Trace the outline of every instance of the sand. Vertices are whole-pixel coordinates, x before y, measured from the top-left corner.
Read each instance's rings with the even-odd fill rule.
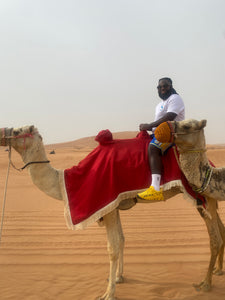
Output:
[[[53,299],[66,300],[92,300],[104,293],[107,285],[109,263],[106,245],[106,238],[105,229],[94,224],[82,231],[72,231],[67,229],[63,214],[63,203],[46,196],[33,185],[26,170],[19,172],[11,168],[8,185],[4,224],[0,249],[0,299],[33,300]],[[192,287],[192,283],[199,283],[204,277],[208,266],[209,256],[209,241],[205,225],[192,203],[184,199],[181,194],[163,203],[139,204],[127,211],[121,211],[121,217],[125,236],[124,267],[125,283],[117,285],[116,296],[118,300],[159,300],[163,299],[184,300],[218,300],[225,299],[225,276],[213,276],[213,288],[210,293],[198,292]],[[89,153],[94,144],[82,141],[82,145],[75,147],[73,143],[47,146],[47,154],[53,147],[57,154],[48,156],[53,166],[57,168],[66,168],[76,164]],[[0,148],[0,203],[2,208],[2,203],[8,159],[6,149]],[[207,153],[209,158],[215,163],[217,167],[225,165],[225,147],[210,147]],[[19,156],[13,151],[12,160],[18,168],[23,165]],[[225,223],[225,202],[219,202],[221,220]]]

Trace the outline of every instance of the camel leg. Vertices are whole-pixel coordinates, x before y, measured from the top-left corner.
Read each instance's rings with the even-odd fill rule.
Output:
[[[119,256],[117,268],[116,279],[116,283],[122,283],[124,282],[123,273],[123,258],[124,246],[125,240],[122,228],[122,226],[119,212],[117,209],[118,217],[118,227],[120,239]]]
[[[208,291],[211,289],[212,279],[213,270],[216,262],[216,260],[223,243],[218,224],[218,219],[216,209],[216,201],[213,199],[208,199],[208,209],[210,213],[211,217],[210,219],[206,214],[205,215],[202,209],[200,207],[198,210],[200,214],[203,218],[206,224],[210,240],[210,247],[211,255],[208,270],[205,279],[199,284],[195,284],[194,287],[198,290]]]
[[[217,214],[217,222],[218,224],[221,237],[222,237],[223,243],[219,251],[219,253],[217,259],[217,265],[214,270],[213,273],[213,274],[218,275],[222,275],[223,273],[223,262],[224,254],[225,236],[225,228],[222,222],[218,213]]]
[[[105,216],[104,217],[104,223],[106,227],[107,236],[108,240],[108,250],[110,261],[110,270],[108,284],[106,292],[102,297],[98,298],[98,300],[115,300],[114,293],[115,295],[116,279],[116,274],[119,256],[121,246],[122,242],[120,234],[120,228],[119,230],[120,225],[119,216],[117,209],[115,209],[115,210]]]

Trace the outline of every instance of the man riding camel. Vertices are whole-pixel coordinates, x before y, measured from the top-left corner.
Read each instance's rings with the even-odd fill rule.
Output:
[[[171,78],[166,77],[159,80],[159,83],[157,87],[159,97],[163,100],[156,106],[155,113],[155,119],[153,123],[147,124],[140,124],[139,128],[141,132],[142,131],[147,130],[153,132],[153,138],[149,145],[148,150],[149,163],[151,171],[152,176],[151,181],[151,186],[147,190],[143,192],[138,194],[138,197],[149,201],[154,200],[160,201],[164,200],[162,189],[160,189],[160,185],[162,170],[162,165],[161,156],[171,147],[172,143],[159,143],[154,136],[154,132],[157,126],[164,122],[169,121],[180,121],[185,119],[185,108],[184,103],[182,99],[177,93],[173,87]]]

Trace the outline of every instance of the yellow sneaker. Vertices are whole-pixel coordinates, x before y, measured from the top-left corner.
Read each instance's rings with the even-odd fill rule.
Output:
[[[150,186],[147,190],[143,192],[138,194],[137,197],[142,199],[145,200],[154,201],[152,200],[157,201],[163,201],[164,199],[163,193],[161,188],[160,191],[156,191],[154,187],[152,186]]]

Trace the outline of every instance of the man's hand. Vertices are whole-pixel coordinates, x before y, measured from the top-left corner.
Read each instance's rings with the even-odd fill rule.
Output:
[[[139,129],[140,131],[149,130],[149,131],[153,129],[152,128],[151,124],[144,123],[146,124],[141,124],[139,125]]]

